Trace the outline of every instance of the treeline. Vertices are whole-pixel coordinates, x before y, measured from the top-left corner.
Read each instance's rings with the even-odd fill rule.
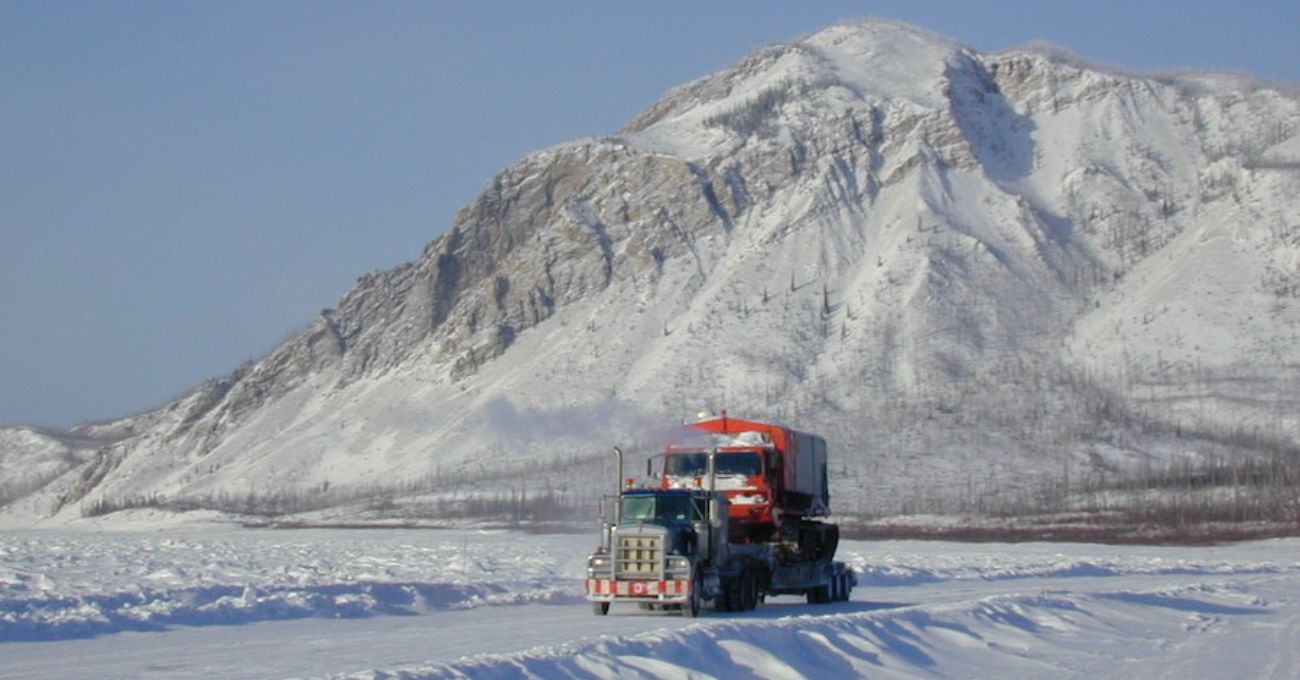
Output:
[[[1169,464],[1155,469],[1144,469],[1128,475],[1091,475],[1047,499],[1046,512],[1083,513],[1100,517],[1118,517],[1132,523],[1171,525],[1206,523],[1270,523],[1291,524],[1300,530],[1300,455],[1264,459],[1210,458]]]
[[[546,463],[520,463],[497,469],[438,471],[420,477],[384,483],[333,485],[327,482],[304,488],[295,488],[167,495],[156,493],[104,496],[82,503],[81,516],[94,517],[131,509],[156,509],[177,512],[205,510],[266,519],[351,507],[354,512],[377,517],[427,520],[476,518],[514,521],[535,520],[590,519],[597,512],[601,494],[585,488],[575,490],[551,481],[550,477],[588,479],[591,469],[601,469],[602,459],[574,454]]]
[[[521,489],[516,490],[469,494],[464,496],[402,502],[391,500],[372,505],[369,510],[386,517],[409,519],[467,519],[512,522],[549,522],[590,520],[594,515],[596,503],[590,498],[555,490],[546,490],[531,494]]]
[[[1110,541],[1119,538],[1134,540],[1225,540],[1235,536],[1300,535],[1300,455],[1291,454],[1254,458],[1213,457],[1145,467],[1127,472],[1094,471],[1072,478],[1060,477],[1022,486],[960,494],[925,494],[919,491],[900,502],[897,513],[867,514],[849,520],[856,527],[845,535],[861,538],[932,537],[985,540],[1028,540],[1033,539]],[[940,516],[950,518],[942,528],[895,520],[899,516]]]
[[[593,499],[554,489],[531,492],[524,488],[486,492],[472,492],[432,498],[413,498],[398,485],[389,487],[373,485],[343,493],[326,491],[318,487],[310,490],[288,490],[271,494],[248,493],[244,494],[221,493],[199,496],[169,497],[156,493],[97,499],[84,505],[81,514],[86,517],[95,517],[132,509],[155,509],[176,512],[207,510],[263,519],[281,518],[355,504],[359,513],[381,518],[426,520],[469,519],[508,521],[562,521],[591,519],[597,506]]]
[[[732,398],[757,404],[792,392],[800,396],[771,413],[779,419],[802,424],[836,442],[831,468],[832,507],[840,520],[878,521],[901,515],[939,515],[966,521],[1183,526],[1211,523],[1266,523],[1300,530],[1300,447],[1288,376],[1300,377],[1297,367],[1281,367],[1271,380],[1247,371],[1166,363],[1144,370],[1125,362],[1117,372],[1095,373],[1058,367],[1036,372],[1033,358],[1011,356],[944,385],[932,384],[911,398],[880,390],[856,401],[828,390],[835,382],[819,371],[753,383],[756,394],[739,393]],[[340,508],[335,515],[414,520],[588,521],[596,515],[600,498],[614,488],[613,458],[605,451],[588,449],[541,460],[494,451],[452,470],[439,470],[419,478],[383,483],[161,497],[153,495],[100,498],[83,504],[83,514],[95,516],[142,506],[179,511],[204,509],[270,519]],[[704,374],[672,377],[687,383],[721,384]],[[1237,417],[1236,405],[1249,399],[1252,408]],[[795,390],[795,383],[824,386],[821,390]]]
[[[1064,477],[1039,484],[966,495],[920,493],[903,501],[897,510],[901,515],[937,515],[957,518],[967,530],[991,521],[1036,536],[1062,538],[1062,530],[1085,528],[1077,537],[1088,540],[1106,540],[1107,535],[1202,534],[1199,528],[1214,525],[1255,525],[1283,529],[1282,533],[1300,533],[1300,456],[1250,459],[1214,458],[1154,466],[1127,473],[1089,473],[1067,481]],[[355,518],[421,521],[466,520],[516,523],[539,522],[581,522],[591,520],[600,511],[598,494],[551,488],[531,490],[521,485],[506,489],[429,494],[409,493],[418,481],[388,486],[373,485],[349,489],[317,488],[271,494],[216,494],[199,497],[166,497],[154,494],[95,500],[83,507],[83,516],[98,516],[129,509],[150,508],[177,512],[209,510],[268,520],[352,505]],[[851,525],[883,517],[867,515],[855,516],[850,508],[841,508],[836,514]]]

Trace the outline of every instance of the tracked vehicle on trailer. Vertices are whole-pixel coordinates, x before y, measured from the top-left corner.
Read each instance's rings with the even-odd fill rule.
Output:
[[[613,603],[636,603],[644,609],[680,609],[685,616],[696,616],[706,606],[718,611],[743,611],[754,608],[769,595],[801,595],[816,604],[847,600],[856,579],[846,564],[833,560],[838,541],[838,527],[823,519],[830,514],[825,439],[776,424],[732,418],[724,415],[705,418],[687,425],[681,441],[669,443],[663,452],[647,461],[648,485],[638,486],[624,478],[623,452],[618,448],[619,486],[612,513],[603,524],[601,545],[589,556],[585,590],[596,614],[606,614]]]

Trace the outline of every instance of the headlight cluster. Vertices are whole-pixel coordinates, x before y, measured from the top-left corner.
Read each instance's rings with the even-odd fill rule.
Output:
[[[589,578],[603,577],[607,577],[611,570],[611,559],[608,553],[597,553],[589,557],[587,568],[587,574]]]
[[[671,572],[689,572],[690,568],[690,562],[688,558],[679,556],[670,556],[667,561],[667,570]]]

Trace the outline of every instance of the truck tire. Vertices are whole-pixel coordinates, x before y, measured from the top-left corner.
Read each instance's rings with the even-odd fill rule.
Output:
[[[747,611],[755,609],[758,603],[758,589],[756,576],[751,570],[746,570],[741,573],[740,604],[739,610],[743,611]]]
[[[607,614],[609,610],[610,604],[609,602],[593,602],[592,605],[594,615],[603,616]]]
[[[830,590],[830,585],[822,585],[808,589],[806,596],[808,604],[826,604],[831,601]]]
[[[691,584],[691,589],[688,602],[681,606],[681,611],[683,616],[696,619],[699,615],[702,604],[702,596],[699,586],[703,581],[697,576]]]
[[[720,592],[715,609],[724,612],[739,611],[741,607],[741,589],[739,576],[732,578],[723,578],[721,585]]]

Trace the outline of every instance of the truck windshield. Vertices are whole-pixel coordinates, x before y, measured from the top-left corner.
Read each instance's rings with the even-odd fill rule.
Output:
[[[762,473],[762,462],[760,454],[756,452],[741,451],[739,452],[719,452],[715,457],[715,474],[720,475],[733,475],[756,476]],[[689,476],[702,477],[707,475],[708,453],[673,453],[666,456],[665,474],[669,476]]]
[[[687,522],[693,520],[691,498],[681,495],[636,495],[622,498],[621,517],[623,523],[664,523]]]

